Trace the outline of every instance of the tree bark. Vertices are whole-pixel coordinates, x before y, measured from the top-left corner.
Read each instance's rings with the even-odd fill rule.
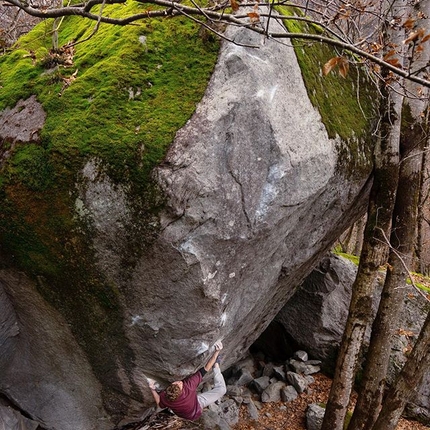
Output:
[[[393,91],[386,85],[382,85],[381,90],[382,98],[380,108],[380,114],[381,120],[379,132],[378,145],[375,156],[374,180],[370,197],[367,220],[357,276],[353,286],[352,297],[346,326],[337,360],[336,369],[322,426],[322,430],[342,430],[353,385],[359,357],[366,329],[371,320],[373,296],[379,267],[386,261],[387,253],[387,246],[385,238],[389,233],[398,182],[400,129],[401,123],[401,110],[403,98],[400,91]],[[385,42],[387,52],[392,49],[390,27],[386,27],[384,34]],[[390,22],[392,17],[397,13],[397,8],[388,8],[386,22]],[[388,80],[389,70],[381,70]],[[400,90],[400,82],[395,84]]]
[[[402,99],[398,92],[388,92],[386,88],[382,88],[383,99],[381,103],[381,123],[379,133],[379,144],[375,154],[374,180],[369,201],[368,214],[358,272],[354,283],[349,313],[337,361],[335,373],[323,422],[322,430],[342,430],[353,385],[360,352],[365,332],[371,320],[373,295],[377,273],[379,268],[386,260],[388,246],[384,237],[390,229],[391,221],[397,186],[399,163],[399,147],[401,108]]]
[[[406,280],[408,276],[408,268],[412,261],[413,249],[417,219],[417,213],[422,156],[421,155],[422,148],[414,139],[405,145],[417,145],[405,153],[402,160],[395,207],[393,215],[393,222],[391,238],[391,250],[389,258],[386,278],[377,315],[372,328],[372,333],[359,397],[349,426],[349,430],[370,430],[377,419],[381,405],[391,350],[391,339],[398,328],[398,318],[403,305]]]
[[[392,247],[390,253],[386,278],[378,312],[372,328],[372,334],[363,375],[362,385],[352,419],[349,426],[349,430],[371,430],[378,417],[386,384],[386,378],[391,352],[391,338],[398,328],[398,318],[404,302],[404,288],[408,274],[407,267],[411,267],[415,242],[417,222],[417,215],[422,168],[422,151],[428,139],[427,122],[423,113],[427,104],[421,100],[405,99],[403,110],[401,146],[401,163],[395,209],[394,208],[392,231],[390,241]],[[428,55],[422,55],[421,61],[427,59]],[[410,94],[418,89],[409,88]]]
[[[420,383],[424,375],[427,371],[430,365],[430,313],[429,313],[415,345],[407,361],[392,387],[390,389],[385,397],[383,406],[378,418],[372,430],[395,430],[402,413],[406,404],[410,399],[416,388]]]

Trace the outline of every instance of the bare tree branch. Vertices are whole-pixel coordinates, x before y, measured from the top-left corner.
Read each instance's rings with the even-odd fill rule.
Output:
[[[368,8],[360,7],[350,3],[340,0],[336,2],[312,2],[313,8],[307,0],[304,4],[274,0],[269,4],[259,4],[259,17],[266,20],[266,25],[258,25],[250,20],[248,14],[239,12],[251,7],[257,7],[255,2],[241,2],[237,13],[225,13],[228,2],[203,7],[194,2],[192,6],[188,6],[176,1],[168,0],[136,0],[143,5],[154,6],[160,9],[148,10],[122,18],[114,18],[103,14],[103,9],[96,13],[92,12],[93,8],[104,4],[108,5],[123,4],[127,0],[93,0],[63,7],[47,7],[44,3],[37,4],[23,0],[2,0],[7,4],[15,6],[29,15],[42,19],[69,16],[77,16],[98,22],[97,26],[103,23],[122,26],[128,25],[151,18],[162,17],[175,17],[184,16],[202,25],[220,37],[226,39],[221,33],[205,23],[204,20],[222,24],[242,26],[271,39],[289,39],[302,40],[327,44],[360,58],[362,62],[384,67],[395,75],[429,88],[430,88],[430,78],[422,76],[422,72],[426,72],[425,68],[411,72],[408,65],[404,68],[381,57],[378,51],[373,52],[367,48],[375,34],[374,25],[369,28],[368,20],[363,18],[364,13],[381,22],[385,19],[385,14],[371,4]],[[297,7],[310,14],[310,16],[289,16],[277,15],[277,19],[299,21],[318,26],[322,30],[320,34],[290,32],[286,30],[282,32],[270,33],[268,25],[275,7],[285,5]],[[410,43],[417,44],[416,39]],[[400,25],[396,22],[389,25]],[[349,35],[355,34],[356,38]]]

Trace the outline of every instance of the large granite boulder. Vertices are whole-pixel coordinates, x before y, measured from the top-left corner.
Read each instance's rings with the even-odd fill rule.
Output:
[[[89,156],[76,174],[75,187],[66,192],[75,202],[69,229],[50,243],[47,224],[36,229],[2,232],[11,244],[15,239],[32,241],[39,233],[42,247],[60,249],[58,267],[41,258],[40,271],[29,273],[31,279],[16,271],[16,262],[35,257],[34,247],[25,257],[0,249],[3,258],[0,282],[7,295],[4,306],[8,310],[1,358],[8,366],[0,366],[0,390],[28,415],[48,429],[75,430],[103,429],[139,416],[153,401],[145,380],[150,375],[162,384],[190,373],[205,362],[215,341],[222,338],[225,346],[224,366],[229,366],[242,357],[341,233],[365,211],[371,167],[370,149],[356,138],[343,142],[339,136],[329,137],[317,109],[310,101],[293,48],[239,28],[228,29],[228,36],[237,43],[224,43],[205,95],[189,122],[178,132],[163,163],[153,173],[154,191],[158,196],[159,211],[137,211],[129,192],[133,184],[110,177],[102,158]],[[51,202],[44,202],[45,213],[67,212],[66,204],[56,208],[57,196],[54,189]],[[39,204],[29,193],[29,202],[20,201],[28,222],[34,220],[32,209]],[[74,272],[67,269],[72,262],[83,270]],[[21,190],[9,187],[10,194]],[[325,92],[324,87],[311,90]]]
[[[306,278],[298,290],[274,319],[301,348],[305,349],[312,357],[322,360],[326,371],[332,372],[347,318],[351,294],[351,286],[355,279],[357,268],[354,263],[344,258],[332,254],[322,260]]]

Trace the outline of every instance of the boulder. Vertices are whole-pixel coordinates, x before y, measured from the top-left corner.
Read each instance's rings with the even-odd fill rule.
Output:
[[[154,404],[145,377],[154,378],[162,385],[192,373],[209,359],[214,341],[224,340],[226,368],[243,356],[342,232],[364,212],[369,189],[372,160],[368,144],[355,137],[352,143],[334,135],[330,137],[319,113],[308,97],[308,91],[325,91],[325,88],[307,89],[293,48],[240,28],[229,28],[226,35],[237,44],[224,43],[205,95],[187,124],[177,133],[162,163],[153,171],[151,191],[138,196],[130,194],[130,189],[140,189],[140,181],[109,176],[108,163],[97,157],[87,157],[75,175],[74,187],[65,191],[59,209],[55,201],[43,203],[44,215],[60,211],[68,235],[45,224],[27,226],[20,231],[6,231],[11,244],[27,238],[33,246],[20,260],[38,261],[33,248],[56,249],[60,262],[42,259],[31,280],[18,272],[13,254],[8,256],[6,267],[0,274],[0,280],[11,296],[16,319],[22,322],[17,332],[10,313],[3,356],[12,358],[0,370],[0,392],[18,401],[21,408],[53,430],[103,429],[141,414],[144,408]],[[271,31],[282,31],[276,20],[271,20]],[[22,218],[31,219],[33,200]],[[63,273],[62,267],[76,267],[82,271]],[[147,197],[155,206],[144,211]],[[74,204],[70,214],[68,203],[71,198]],[[144,201],[136,207],[135,200]]]
[[[326,364],[333,362],[337,354],[337,350],[342,336],[348,313],[351,291],[351,286],[355,279],[356,267],[352,262],[342,257],[331,254],[329,257],[325,257],[305,280],[297,292],[282,309],[275,320],[282,324],[288,334],[313,357],[320,359]],[[299,366],[300,360],[292,361]]]
[[[40,297],[33,284],[22,274],[13,273],[3,270],[0,274],[0,308],[2,309],[0,331],[0,371],[2,391],[6,392],[15,405],[19,406],[23,411],[25,416],[33,419],[38,424],[41,412],[45,421],[50,423],[49,428],[60,429],[87,429],[87,422],[96,422],[99,430],[112,429],[113,423],[103,411],[103,390],[101,384],[94,375],[87,358],[78,344],[65,319]],[[62,406],[61,413],[45,405],[47,401],[51,404]],[[77,376],[85,377],[85,385]],[[9,415],[11,419],[16,415],[12,410]]]

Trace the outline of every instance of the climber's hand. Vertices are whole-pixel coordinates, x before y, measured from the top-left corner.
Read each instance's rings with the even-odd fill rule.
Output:
[[[221,341],[217,341],[214,345],[216,351],[219,351],[223,349],[223,345]]]
[[[151,379],[152,378],[147,378],[147,380],[149,388],[154,390],[156,389],[155,380]]]

